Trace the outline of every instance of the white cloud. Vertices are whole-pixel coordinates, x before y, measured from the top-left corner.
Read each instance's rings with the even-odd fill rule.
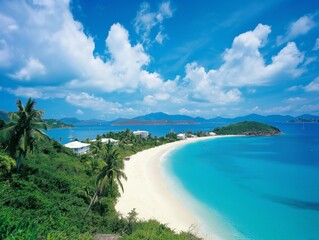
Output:
[[[249,31],[239,35],[234,40],[231,48],[225,50],[223,57],[224,63],[217,69],[206,70],[196,62],[190,63],[186,65],[186,75],[184,79],[184,83],[180,85],[188,89],[187,93],[190,99],[197,101],[207,101],[216,104],[224,104],[237,103],[242,100],[242,94],[240,90],[241,87],[263,86],[270,85],[274,82],[284,77],[291,79],[299,76],[303,73],[304,69],[298,66],[304,61],[304,54],[299,51],[295,43],[291,42],[281,49],[279,53],[272,57],[272,62],[267,65],[259,49],[267,43],[267,38],[271,31],[270,26],[259,24],[253,31]]]
[[[277,42],[279,45],[285,42],[292,40],[301,35],[305,35],[306,34],[317,25],[316,24],[314,21],[312,16],[306,15],[301,17],[290,25],[287,30],[286,34],[283,36],[278,36],[277,41]]]
[[[224,63],[217,69],[206,70],[195,62],[186,65],[186,75],[184,79],[186,85],[189,91],[190,98],[199,101],[208,101],[217,104],[224,104],[237,103],[242,100],[242,94],[239,88],[243,87],[262,86],[269,85],[283,77],[293,78],[299,76],[303,73],[303,69],[298,66],[303,62],[304,56],[298,49],[294,43],[289,43],[276,55],[272,57],[272,62],[267,65],[259,49],[266,44],[268,35],[271,31],[270,26],[259,24],[253,31],[249,31],[239,35],[234,40],[231,48],[225,50],[223,57]]]
[[[163,40],[168,36],[165,34],[163,34],[164,29],[163,22],[164,20],[173,17],[173,12],[170,5],[170,1],[164,2],[160,5],[158,11],[151,12],[149,3],[145,2],[142,3],[135,19],[134,24],[135,30],[137,34],[141,35],[143,42],[148,45],[152,42],[151,35],[152,29],[157,28],[157,33],[155,39],[158,43],[162,44]]]
[[[157,102],[154,96],[150,95],[146,95],[148,96],[145,96],[143,100],[143,104],[150,106],[154,106]]]
[[[317,38],[315,44],[313,48],[314,51],[317,51],[319,48],[319,38]]]
[[[62,98],[64,98],[66,95],[65,90],[62,90],[56,87],[18,87],[14,89],[10,88],[4,88],[4,90],[18,97],[29,97],[43,99]]]
[[[122,106],[118,103],[107,102],[104,99],[100,97],[96,97],[93,95],[88,94],[88,93],[83,92],[79,94],[72,93],[67,95],[65,99],[67,102],[75,106],[92,109],[98,111],[109,111],[110,109],[114,109]]]
[[[305,101],[306,99],[305,98],[297,97],[290,97],[292,98],[288,98],[287,101],[287,102],[296,103],[301,103]]]
[[[198,101],[207,101],[212,102],[217,105],[219,105],[239,102],[241,99],[241,92],[236,88],[226,90],[218,84],[216,84],[216,80],[214,80],[214,75],[217,71],[211,70],[206,73],[205,69],[196,63],[186,64],[186,75],[184,79],[191,98]]]
[[[298,90],[303,88],[302,85],[296,85],[292,86],[286,89],[285,91],[289,92],[293,92],[298,91]]]
[[[101,97],[96,97],[85,92],[81,92],[80,94],[74,93],[69,93],[65,98],[66,102],[67,102],[72,105],[83,108],[91,109],[101,113],[114,114],[118,114],[123,113],[127,115],[127,114],[131,114],[137,112],[137,111],[132,108],[124,108],[121,103],[115,102],[110,102],[106,101]]]
[[[37,59],[31,58],[29,58],[25,66],[14,74],[9,74],[10,77],[20,80],[24,80],[28,81],[30,80],[46,74],[45,66]]]
[[[304,87],[304,90],[307,92],[319,92],[319,77],[317,77],[314,81],[310,82],[307,86]]]
[[[15,96],[22,97],[42,98],[44,98],[45,99],[43,94],[42,91],[37,90],[39,89],[33,88],[23,87],[19,87],[16,89],[7,89],[8,92],[15,95]]]
[[[162,44],[165,38],[166,40],[167,36],[168,35],[161,33],[163,32],[158,32],[155,38],[156,39],[154,40],[160,44]]]
[[[16,80],[22,80],[33,81],[46,74],[44,81],[51,85],[65,84],[67,88],[89,88],[94,91],[105,92],[122,91],[131,92],[141,87],[150,89],[159,86],[163,81],[158,73],[151,73],[144,69],[150,62],[150,58],[145,52],[141,44],[132,45],[129,40],[129,35],[126,29],[118,23],[111,26],[106,41],[107,56],[94,55],[95,45],[93,38],[85,34],[81,23],[75,21],[69,8],[69,0],[59,1],[38,0],[33,2],[19,1],[13,1],[6,5],[0,3],[0,13],[14,23],[19,26],[19,30],[14,33],[0,29],[0,51],[0,55],[12,60],[4,73]],[[10,41],[10,47],[16,51],[10,52],[7,46]]]
[[[83,115],[84,113],[81,109],[77,109],[76,112],[77,115]]]

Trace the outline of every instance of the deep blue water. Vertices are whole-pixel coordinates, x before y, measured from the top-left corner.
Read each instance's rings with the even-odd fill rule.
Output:
[[[282,240],[319,240],[319,124],[301,124],[274,124],[285,133],[274,137],[237,137],[221,138],[189,144],[177,149],[170,154],[165,164],[170,174],[174,175],[186,191],[201,203],[206,210],[203,219],[208,229],[213,229],[215,215],[208,213],[213,211],[219,215],[221,221],[235,229],[242,237],[227,234],[221,230],[219,234],[224,239]]]

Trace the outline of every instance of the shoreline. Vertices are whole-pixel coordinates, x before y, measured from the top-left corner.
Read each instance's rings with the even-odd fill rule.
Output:
[[[189,231],[196,235],[205,239],[221,239],[218,235],[205,228],[202,220],[194,213],[194,209],[190,209],[188,204],[183,203],[184,199],[190,201],[192,206],[194,206],[197,210],[201,208],[195,199],[187,193],[182,188],[181,184],[172,177],[165,170],[164,164],[166,160],[166,156],[178,147],[191,143],[223,137],[230,137],[228,136],[211,136],[207,137],[192,138],[169,143],[139,152],[131,156],[129,161],[125,161],[125,172],[128,178],[127,182],[123,182],[124,190],[116,205],[116,210],[125,216],[133,209],[138,213],[138,218],[144,220],[155,219],[177,232],[185,231]]]

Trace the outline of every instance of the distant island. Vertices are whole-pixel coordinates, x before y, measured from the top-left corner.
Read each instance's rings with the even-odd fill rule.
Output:
[[[62,121],[54,119],[45,119],[44,122],[47,123],[48,127],[48,129],[64,128],[69,128],[74,127],[74,125],[62,122]]]
[[[218,135],[237,135],[258,136],[271,136],[282,133],[281,132],[277,127],[276,129],[276,127],[261,123],[253,121],[243,121],[245,122],[241,122],[233,124],[228,125],[228,126],[216,128],[212,131]]]

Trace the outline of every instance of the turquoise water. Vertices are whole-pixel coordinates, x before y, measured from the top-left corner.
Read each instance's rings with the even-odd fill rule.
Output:
[[[212,211],[220,215],[221,225],[229,226],[240,233],[235,237],[220,231],[220,237],[227,239],[241,239],[240,234],[244,239],[263,240],[314,240],[319,239],[319,124],[306,124],[305,129],[299,124],[283,124],[278,126],[285,134],[272,137],[234,137],[213,139],[186,145],[171,152],[165,164],[166,170],[178,180],[185,190],[199,202],[205,210],[201,217],[208,229],[213,229],[215,222],[216,214],[208,214]]]

